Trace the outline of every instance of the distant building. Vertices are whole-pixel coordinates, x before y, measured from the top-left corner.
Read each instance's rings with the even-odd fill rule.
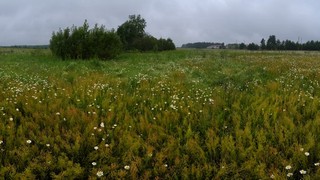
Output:
[[[215,43],[211,44],[211,45],[206,48],[208,49],[221,49],[225,48],[224,43]]]

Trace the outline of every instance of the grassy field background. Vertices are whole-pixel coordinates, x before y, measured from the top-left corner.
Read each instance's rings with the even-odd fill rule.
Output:
[[[50,179],[94,179],[98,178],[113,179],[268,179],[320,179],[320,116],[319,109],[320,52],[261,52],[218,50],[181,50],[157,53],[126,53],[111,61],[61,61],[52,56],[49,50],[13,49],[0,49],[0,176],[9,179],[25,178]]]

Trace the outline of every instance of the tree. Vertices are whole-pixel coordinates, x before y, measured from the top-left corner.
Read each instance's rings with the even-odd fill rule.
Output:
[[[128,20],[124,23],[118,27],[117,32],[118,36],[119,35],[122,42],[126,50],[130,50],[135,49],[134,44],[134,43],[137,39],[142,38],[145,36],[145,31],[146,23],[145,19],[142,18],[141,15],[130,15]]]
[[[239,49],[246,49],[246,45],[243,43],[242,42],[239,46]]]
[[[262,44],[260,46],[261,50],[265,50],[266,49],[266,45],[265,40],[263,37],[260,43]]]
[[[155,50],[156,51],[158,50],[157,45],[157,39],[154,37],[150,35],[145,35],[145,36],[140,38],[136,38],[132,44],[132,46],[141,51],[151,51]]]
[[[259,50],[259,45],[258,45],[254,43],[250,43],[247,47],[248,50]]]
[[[158,40],[158,44],[157,44],[159,52],[160,51],[170,50],[174,50],[176,49],[175,45],[171,39],[170,38],[166,39],[161,38]]]
[[[276,50],[277,48],[276,36],[274,35],[270,35],[268,40],[267,41],[267,49],[270,50]]]
[[[287,39],[284,43],[284,49],[287,50],[298,50],[298,44],[292,41],[288,40]]]
[[[121,53],[122,46],[121,41],[119,37],[114,30],[109,31],[103,26],[98,27],[97,23],[93,29],[89,29],[89,25],[86,19],[83,25],[79,27],[73,26],[71,28],[61,29],[57,32],[53,32],[50,42],[50,48],[53,54],[63,59],[88,59],[92,58],[107,59],[113,58]]]

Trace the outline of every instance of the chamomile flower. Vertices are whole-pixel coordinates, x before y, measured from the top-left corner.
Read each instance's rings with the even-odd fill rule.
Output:
[[[103,176],[103,171],[99,171],[95,174],[99,177]]]
[[[302,169],[303,170],[298,171],[301,172],[299,173],[303,175],[307,173],[306,171]]]
[[[289,177],[293,176],[293,173],[287,173],[287,177]]]

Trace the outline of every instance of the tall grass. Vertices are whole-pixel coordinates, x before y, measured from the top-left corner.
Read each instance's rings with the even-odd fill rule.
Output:
[[[27,178],[38,179],[62,178],[66,179],[93,179],[97,178],[116,179],[265,179],[273,178],[278,179],[292,178],[317,179],[320,173],[319,168],[320,115],[318,111],[320,105],[319,96],[319,53],[308,54],[288,52],[265,52],[190,50],[182,50],[158,53],[128,53],[110,61],[57,61],[48,51],[22,51],[12,50],[13,52],[1,54],[0,67],[0,141],[0,176],[9,179]]]

